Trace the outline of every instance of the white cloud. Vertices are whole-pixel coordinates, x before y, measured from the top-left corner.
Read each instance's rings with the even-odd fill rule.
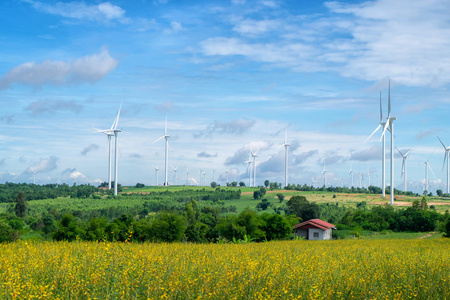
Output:
[[[243,35],[252,36],[257,36],[267,32],[270,31],[277,29],[280,25],[280,21],[278,20],[255,20],[247,19],[240,22],[234,26],[233,30]]]
[[[50,156],[50,157],[46,159],[42,159],[37,163],[27,169],[28,172],[36,172],[43,173],[52,171],[56,169],[57,167],[57,161],[59,160],[58,158],[54,156]]]
[[[119,62],[111,57],[107,49],[103,48],[101,52],[79,58],[74,61],[57,61],[47,60],[41,63],[29,62],[25,63],[14,68],[9,71],[0,78],[0,90],[8,88],[11,84],[21,84],[35,87],[39,87],[50,84],[57,85],[80,83],[93,83],[98,81],[115,69]]]
[[[97,5],[89,5],[83,2],[70,2],[66,3],[62,2],[58,2],[54,5],[32,0],[23,0],[29,3],[36,9],[49,14],[58,15],[67,18],[94,21],[111,21],[116,20],[123,23],[129,21],[124,16],[126,11],[118,6],[114,5],[109,2],[104,2]]]
[[[332,71],[346,77],[364,80],[375,81],[388,77],[403,85],[416,86],[439,86],[450,82],[450,40],[446,37],[450,36],[450,2],[443,0],[433,0],[432,2],[400,0],[395,2],[383,0],[353,4],[331,2],[325,3],[332,16],[310,16],[303,18],[290,14],[281,19],[279,17],[270,19],[270,11],[260,20],[243,19],[238,17],[231,18],[234,25],[233,30],[245,36],[254,37],[263,34],[269,35],[271,43],[252,42],[248,40],[225,36],[208,38],[201,43],[202,52],[208,56],[243,56],[250,60],[260,62],[301,72]]]

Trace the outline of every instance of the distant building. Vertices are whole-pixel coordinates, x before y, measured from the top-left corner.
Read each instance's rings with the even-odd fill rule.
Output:
[[[332,234],[331,233],[332,229],[336,229],[334,225],[319,219],[313,219],[306,221],[299,224],[295,225],[293,230],[295,235],[296,236],[310,240],[327,240],[331,239]]]

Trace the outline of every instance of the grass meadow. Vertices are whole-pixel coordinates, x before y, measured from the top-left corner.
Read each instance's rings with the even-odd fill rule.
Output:
[[[448,299],[450,294],[450,239],[422,239],[400,240],[383,240],[290,241],[240,244],[162,244],[148,243],[140,244],[71,242],[29,242],[23,241],[7,244],[0,244],[0,295],[5,299],[257,299]]]

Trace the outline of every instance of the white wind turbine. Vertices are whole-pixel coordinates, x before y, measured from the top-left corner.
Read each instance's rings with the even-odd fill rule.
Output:
[[[111,159],[111,138],[116,135],[115,134],[114,132],[116,129],[119,116],[121,107],[121,105],[120,104],[119,112],[118,116],[115,119],[110,129],[104,130],[102,130],[95,128],[97,131],[106,135],[108,140],[108,189],[111,189],[111,177],[112,179],[111,170],[111,164],[112,166]]]
[[[385,140],[384,129],[380,140],[382,143],[382,197],[385,197],[386,184],[385,175],[386,171],[385,170],[385,148],[386,148],[385,144]],[[364,142],[364,143],[368,140],[381,128],[386,128],[386,123],[383,119],[382,113],[381,94],[381,90],[380,92],[380,123],[378,126],[372,133]]]
[[[103,130],[96,129],[97,131],[105,134],[108,136],[108,140],[109,164],[109,180],[108,178],[109,184],[109,190],[111,187],[111,158],[110,143],[111,135],[115,137],[115,156],[114,189],[114,195],[117,196],[118,184],[118,133],[122,131],[121,129],[117,129],[117,127],[119,120],[121,109],[121,105],[120,105],[118,113],[110,129],[104,130]]]
[[[212,174],[213,172],[213,177],[212,175],[213,179],[213,182],[215,182],[215,171],[216,171],[214,168]]]
[[[429,161],[431,157],[432,154],[431,154],[427,161],[424,162],[425,166],[425,180],[424,191],[428,191],[429,186],[428,175],[428,168],[429,168],[435,178],[437,178],[436,177],[429,163]]]
[[[439,136],[438,138],[440,142],[444,148],[445,151],[443,164],[442,171],[444,168],[445,163],[447,160],[447,193],[450,193],[449,184],[449,161],[450,147],[446,147],[440,139]]]
[[[391,135],[390,156],[390,204],[393,205],[394,203],[394,174],[393,176],[394,170],[394,125],[393,123],[396,119],[396,117],[391,117],[390,111],[391,113],[390,92],[390,82],[389,80],[388,101],[388,115],[387,119],[382,135],[383,137],[385,134],[385,132],[388,127]]]
[[[186,185],[189,185],[187,186],[191,185],[189,183],[189,171],[187,168],[186,173]]]
[[[157,142],[162,139],[165,139],[165,177],[164,186],[168,186],[168,147],[168,138],[170,138],[170,137],[167,133],[167,115],[165,125],[164,135],[159,138],[153,142],[153,144]]]
[[[253,186],[256,187],[256,159],[258,151],[254,152],[250,148],[251,152],[253,167]]]
[[[404,155],[396,146],[397,151],[399,152],[402,157],[402,175],[404,178],[403,189],[405,193],[407,190],[407,168],[406,159],[408,158],[408,154],[410,153],[412,149],[408,150]]]
[[[36,175],[37,171],[35,170],[31,171],[33,172],[33,184],[36,184]]]
[[[199,179],[200,185],[201,186],[203,186],[203,169],[200,169],[199,173],[200,179],[199,177],[200,181]]]
[[[351,174],[351,188],[353,188],[353,176],[354,170],[352,168],[352,164],[351,166],[351,170],[350,168],[349,174]]]
[[[157,187],[158,185],[158,173],[159,167],[158,166],[154,166],[155,170],[156,184]]]
[[[228,176],[229,170],[227,169],[225,170],[226,174],[226,184],[228,184]]]
[[[325,167],[325,161],[324,163],[324,168],[322,172],[324,181],[324,187],[326,187],[326,186],[327,180],[326,182],[327,177],[326,174],[328,173],[328,169],[327,171]]]
[[[174,185],[178,184],[177,183],[177,178],[178,180],[177,175],[177,167],[172,166],[174,173]]]
[[[369,188],[371,184],[370,181],[371,177],[370,176],[371,174],[369,169],[367,174],[368,176],[368,188]]]
[[[285,149],[285,187],[288,186],[288,147],[290,146],[287,142],[287,129],[286,127],[285,134],[284,144],[283,144],[276,148],[278,149],[282,147],[286,148]]]

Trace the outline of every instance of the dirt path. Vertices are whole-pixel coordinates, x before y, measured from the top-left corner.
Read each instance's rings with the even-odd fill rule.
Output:
[[[431,232],[426,235],[418,238],[419,239],[424,239],[430,237],[438,232]]]
[[[277,193],[283,193],[292,192],[294,191],[286,190],[280,190],[272,191],[268,190],[270,191],[266,191],[266,194]],[[253,195],[253,191],[251,192],[242,192],[241,195]]]

